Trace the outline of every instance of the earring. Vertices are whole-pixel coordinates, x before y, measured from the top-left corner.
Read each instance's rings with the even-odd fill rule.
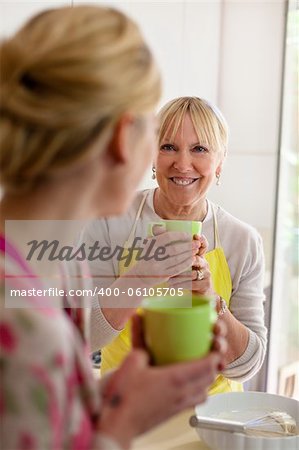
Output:
[[[216,177],[217,179],[216,184],[218,187],[221,183],[220,182],[220,173],[216,173]]]
[[[156,171],[155,167],[152,167],[152,179],[155,180],[156,178]]]

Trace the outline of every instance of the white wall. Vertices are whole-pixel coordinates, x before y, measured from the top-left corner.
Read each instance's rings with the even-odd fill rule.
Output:
[[[158,60],[163,74],[164,88],[162,103],[174,97],[184,95],[196,95],[207,99],[217,104],[227,118],[231,132],[228,158],[223,173],[221,186],[212,188],[210,198],[241,219],[246,221],[258,228],[264,238],[268,267],[270,263],[274,209],[279,123],[285,0],[265,1],[254,0],[249,2],[243,1],[162,1],[140,2],[123,1],[45,0],[40,2],[10,1],[0,3],[2,19],[0,23],[2,36],[13,32],[20,23],[34,12],[54,4],[91,3],[113,4],[126,12],[139,23]],[[141,186],[148,187],[153,185],[149,170]]]
[[[180,1],[148,2],[112,1],[98,0],[93,3],[113,4],[126,12],[139,23],[155,54],[162,70],[164,85],[162,103],[174,97],[184,95],[196,95],[207,99],[217,104],[225,115],[230,127],[229,155],[223,172],[221,186],[211,188],[210,198],[241,219],[254,225],[263,236],[266,254],[267,268],[271,266],[278,143],[285,12],[286,2],[282,0],[268,1]],[[142,188],[155,186],[149,170],[141,184]],[[87,2],[83,0],[74,0],[74,4]]]
[[[225,1],[222,14],[221,62],[219,66],[219,89],[218,93],[219,105],[228,121],[231,133],[228,158],[223,175],[223,183],[218,192],[213,191],[212,197],[234,214],[257,227],[263,235],[268,267],[271,263],[272,243],[276,181],[276,168],[278,151],[281,79],[282,75],[285,2],[274,1],[229,2]]]
[[[0,38],[7,37],[13,33],[29,18],[33,15],[45,9],[56,7],[60,5],[71,5],[72,0],[37,0],[33,1],[19,0],[18,1],[12,0],[0,0]]]

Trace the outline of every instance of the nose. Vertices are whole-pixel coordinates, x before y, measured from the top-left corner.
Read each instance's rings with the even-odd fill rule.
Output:
[[[181,173],[186,173],[192,170],[192,158],[189,151],[179,150],[181,151],[176,152],[175,159],[173,165],[174,168]]]

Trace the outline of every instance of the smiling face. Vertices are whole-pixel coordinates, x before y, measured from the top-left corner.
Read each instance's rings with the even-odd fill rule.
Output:
[[[170,132],[165,134],[160,143],[155,165],[157,181],[160,188],[160,192],[168,201],[174,205],[183,206],[194,206],[197,202],[201,202],[206,198],[206,194],[209,188],[215,179],[216,173],[221,173],[221,166],[223,158],[223,153],[218,149],[213,148],[209,142],[200,142],[199,138],[196,132],[189,112],[186,113],[173,139]]]

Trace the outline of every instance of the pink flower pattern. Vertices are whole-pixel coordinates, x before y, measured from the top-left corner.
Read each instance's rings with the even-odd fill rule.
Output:
[[[10,353],[14,351],[17,345],[17,340],[11,328],[8,324],[4,322],[0,322],[0,347],[5,351]]]
[[[65,364],[65,358],[63,354],[63,353],[60,352],[58,353],[54,356],[54,364],[56,367],[63,368]]]
[[[1,315],[0,332],[1,367],[0,406],[1,421],[0,440],[0,448],[19,450],[60,450],[64,449],[77,450],[90,450],[93,437],[92,414],[98,411],[99,401],[90,363],[78,332],[63,311],[56,309],[52,314],[51,310],[36,309],[32,304],[21,312],[27,321],[19,320],[16,309],[4,307],[4,298],[0,297]],[[11,257],[13,263],[19,268],[18,256],[15,250],[12,254],[6,254],[6,258]],[[35,287],[36,279],[32,276],[25,281]],[[0,257],[3,256],[3,248],[11,248],[2,244],[0,248]],[[9,281],[11,285],[14,281],[13,276]],[[30,328],[28,332],[28,322],[30,322]]]
[[[19,438],[19,446],[20,450],[35,450],[36,448],[36,443],[35,439],[33,435],[28,433],[29,432],[20,432]]]

